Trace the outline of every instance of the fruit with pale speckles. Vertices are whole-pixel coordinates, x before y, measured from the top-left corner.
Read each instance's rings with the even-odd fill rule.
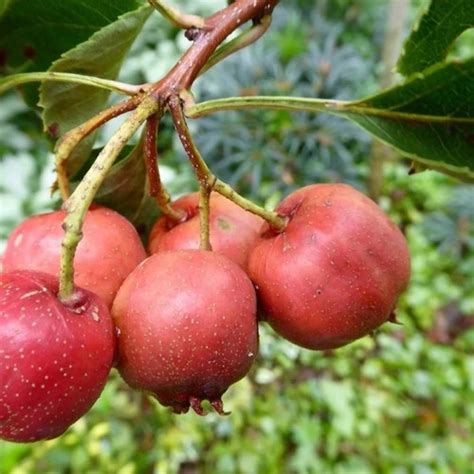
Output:
[[[221,397],[230,385],[244,377],[250,368],[258,350],[255,290],[247,276],[239,266],[225,257],[216,253],[196,250],[180,250],[154,254],[137,267],[125,281],[118,293],[111,313],[118,330],[118,367],[125,381],[133,387],[151,392],[163,405],[171,407],[175,413],[186,413],[190,406],[199,414],[204,414],[201,405],[201,400],[209,400],[218,413],[224,414]]]
[[[215,192],[210,195],[210,211],[209,215],[210,241],[213,251],[224,255],[245,269],[247,264],[249,253],[258,238],[259,231],[264,221],[259,217],[243,209],[231,201]],[[165,216],[160,218],[155,224],[151,232],[148,247],[151,254],[163,251],[183,249],[199,249],[200,240],[199,217],[199,193],[191,193],[179,199],[173,204],[173,208],[184,213],[183,222],[175,223]]]
[[[100,296],[110,308],[115,295],[126,276],[147,256],[135,228],[123,216],[107,208],[94,206],[87,213],[83,230],[83,237],[78,246],[74,264],[76,285],[91,291]],[[4,272],[19,269],[26,269],[40,271],[59,276],[59,267],[61,244],[64,234],[62,227],[65,211],[57,211],[29,217],[15,229],[9,237],[4,257]]]
[[[407,246],[404,236],[375,203],[352,187],[341,184],[323,184],[304,187],[289,196],[276,209],[279,214],[289,217],[289,222],[284,232],[276,233],[267,228],[262,230],[262,238],[250,255],[249,274],[256,286],[260,307],[266,319],[277,332],[296,344],[309,349],[328,349],[340,347],[371,332],[380,325],[391,318],[398,298],[408,284],[410,272],[410,260]]]
[[[43,273],[24,270],[0,274],[0,438],[8,441],[29,442],[58,437],[74,422],[88,411],[101,393],[112,365],[115,347],[115,333],[109,312],[103,301],[90,291],[75,288],[74,303],[66,305],[57,300],[58,282],[56,277]]]

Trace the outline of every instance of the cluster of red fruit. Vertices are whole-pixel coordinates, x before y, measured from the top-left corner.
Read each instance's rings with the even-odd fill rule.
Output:
[[[208,400],[218,413],[224,414],[221,397],[229,386],[246,375],[258,352],[257,311],[281,335],[301,347],[321,350],[339,347],[367,334],[392,317],[397,298],[407,285],[410,269],[408,249],[402,233],[371,200],[347,185],[311,185],[288,196],[276,210],[289,221],[284,231],[276,232],[256,217],[219,195],[211,194],[210,225],[212,252],[199,250],[198,194],[187,195],[174,204],[186,217],[178,224],[162,216],[150,235],[148,258],[134,227],[120,215],[103,207],[93,207],[87,214],[74,265],[76,289],[72,300],[63,303],[58,297],[58,273],[64,211],[59,211],[32,217],[15,229],[10,237],[4,258],[4,272],[0,276],[0,438],[12,441],[34,441],[58,436],[91,407],[99,395],[114,363],[129,386],[150,392],[163,404],[182,414],[190,408],[203,415],[201,400]]]

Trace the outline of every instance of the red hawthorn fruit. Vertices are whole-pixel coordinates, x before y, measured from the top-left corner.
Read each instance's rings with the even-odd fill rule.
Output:
[[[247,276],[240,267],[225,257],[211,252],[195,250],[180,250],[154,254],[137,267],[125,281],[118,293],[111,313],[118,330],[118,368],[124,379],[130,386],[150,392],[164,405],[171,407],[175,413],[186,413],[191,406],[198,415],[204,415],[201,403],[204,399],[209,400],[218,413],[224,414],[221,397],[230,385],[236,382],[247,374],[257,353],[258,343],[255,290]]]
[[[289,218],[289,223],[283,232],[277,233],[266,227],[262,232],[262,238],[251,254],[249,261],[249,274],[256,287],[260,307],[271,326],[282,336],[296,344],[309,349],[330,349],[342,346],[369,333],[386,321],[391,319],[398,297],[408,284],[410,272],[410,262],[409,253],[404,236],[375,203],[352,187],[342,184],[321,184],[304,187],[289,196],[276,209],[278,213]]]
[[[74,264],[76,285],[93,292],[102,298],[110,309],[116,293],[126,277],[146,256],[145,250],[135,229],[129,221],[115,211],[102,207],[94,206],[88,211],[83,228],[83,237],[78,246]],[[30,217],[14,229],[8,240],[4,258],[4,272],[19,269],[25,269],[45,272],[57,276],[59,275],[59,267],[61,244],[64,234],[62,227],[65,211],[56,211]]]
[[[259,217],[243,209],[231,201],[213,191],[210,198],[209,224],[210,228],[210,241],[213,251],[224,255],[245,269],[247,264],[249,253],[252,247],[258,239],[258,233],[264,221]],[[165,216],[160,218],[155,224],[151,232],[148,247],[150,254],[171,250],[188,249],[199,249],[200,239],[199,208],[199,193],[191,193],[179,199],[173,204],[173,208],[179,211],[184,211],[185,217],[181,223],[174,222]]]
[[[115,346],[115,334],[109,311],[101,299],[87,290],[76,288],[73,303],[66,305],[58,300],[58,282],[56,278],[44,273],[23,270],[0,274],[0,439],[17,442],[30,442],[58,437],[74,422],[89,410],[101,393],[112,365]]]

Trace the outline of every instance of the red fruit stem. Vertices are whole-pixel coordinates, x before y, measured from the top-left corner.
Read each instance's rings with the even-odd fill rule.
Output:
[[[158,165],[157,142],[156,143],[159,111],[147,118],[144,139],[144,155],[149,187],[149,194],[156,199],[156,203],[163,214],[173,221],[178,222],[186,217],[184,212],[175,210],[170,204],[171,200],[169,195],[162,183]]]
[[[55,154],[55,162],[57,178],[57,184],[63,201],[66,201],[70,195],[70,188],[67,170],[67,161],[71,154],[81,141],[101,126],[112,119],[132,110],[136,108],[140,102],[140,95],[136,95],[130,99],[115,105],[101,112],[79,126],[69,131],[63,135],[56,145]]]
[[[242,197],[227,184],[218,179],[211,171],[202,157],[193,140],[189,130],[183,110],[183,105],[178,97],[172,97],[168,104],[175,128],[185,151],[192,164],[201,186],[209,191],[214,190],[232,201],[244,209],[257,215],[267,221],[271,227],[277,231],[282,231],[287,225],[287,218],[279,215],[278,213],[267,210]]]
[[[119,104],[101,113],[65,135],[57,147],[58,181],[63,198],[67,198],[64,207],[67,213],[64,223],[65,234],[62,246],[60,280],[60,299],[67,302],[73,295],[74,290],[73,271],[73,261],[77,246],[82,236],[81,229],[88,208],[119,153],[138,128],[152,115],[157,114],[157,121],[167,106],[174,111],[174,121],[181,139],[183,134],[192,152],[188,155],[198,174],[201,186],[208,190],[214,189],[239,205],[269,221],[271,226],[280,230],[284,228],[286,221],[283,217],[263,209],[240,196],[226,184],[216,179],[210,172],[204,161],[197,151],[188,130],[179,97],[189,89],[196,78],[218,47],[230,34],[249,20],[259,23],[261,19],[271,14],[279,0],[238,0],[205,19],[202,27],[187,29],[187,37],[193,41],[192,45],[165,77],[148,87],[128,101]],[[69,191],[65,163],[70,154],[81,140],[101,125],[119,114],[136,109],[111,138],[72,195],[68,199]]]

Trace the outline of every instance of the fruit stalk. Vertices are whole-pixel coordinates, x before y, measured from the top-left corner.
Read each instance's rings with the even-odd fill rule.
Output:
[[[60,273],[60,281],[59,298],[66,304],[74,293],[73,269],[73,262],[75,253],[82,236],[81,230],[85,215],[97,191],[120,152],[142,123],[159,108],[155,100],[148,98],[142,102],[130,116],[118,129],[103,149],[81,182],[64,204],[67,215],[63,225],[65,232],[61,250]]]
[[[209,223],[210,201],[210,196],[211,190],[206,186],[200,186],[199,203],[200,232],[200,250],[205,250],[209,251],[213,249],[212,248],[210,242],[210,228]]]
[[[160,211],[174,222],[180,222],[185,217],[182,212],[177,212],[170,204],[171,200],[168,193],[162,184],[158,165],[157,146],[156,140],[158,124],[159,112],[148,117],[146,124],[144,140],[144,155],[149,187],[149,194],[155,199]]]
[[[57,178],[57,184],[63,201],[66,201],[70,195],[70,188],[67,171],[67,161],[71,154],[80,142],[105,123],[118,116],[135,109],[139,105],[138,95],[128,100],[115,105],[101,112],[87,121],[63,135],[56,145],[56,151],[55,162]]]
[[[287,226],[287,218],[279,215],[278,213],[267,210],[257,205],[241,196],[226,183],[218,179],[211,171],[202,157],[193,140],[189,130],[179,97],[175,96],[169,102],[169,107],[173,120],[176,129],[184,149],[193,166],[201,187],[203,187],[209,190],[214,190],[249,212],[253,213],[267,221],[271,227],[277,231],[281,231]]]

